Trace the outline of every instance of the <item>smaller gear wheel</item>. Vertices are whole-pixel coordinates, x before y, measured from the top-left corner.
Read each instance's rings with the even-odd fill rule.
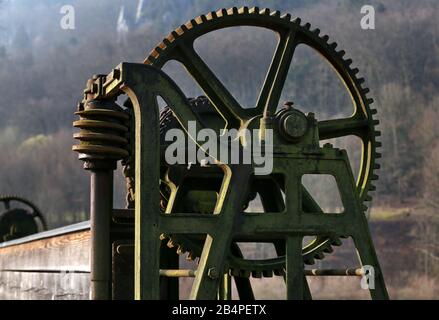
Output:
[[[13,240],[36,233],[41,229],[45,230],[47,227],[45,220],[39,209],[30,201],[17,196],[1,196],[0,200],[4,205],[5,211],[0,213],[0,242]],[[11,203],[17,204],[13,207]],[[36,222],[39,221],[39,224]]]

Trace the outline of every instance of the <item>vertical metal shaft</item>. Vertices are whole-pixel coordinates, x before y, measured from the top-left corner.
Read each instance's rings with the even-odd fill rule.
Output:
[[[91,232],[91,299],[96,300],[106,300],[111,298],[111,257],[110,234],[110,228],[111,214],[113,203],[113,170],[93,170],[91,173],[91,204],[90,208]]]
[[[231,289],[232,291],[231,282],[231,276],[227,273],[226,272],[223,276],[223,279],[221,283],[220,284],[218,298],[218,300],[232,300],[232,294]]]

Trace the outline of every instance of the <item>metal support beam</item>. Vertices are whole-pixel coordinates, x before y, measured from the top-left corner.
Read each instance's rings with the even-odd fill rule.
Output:
[[[92,170],[91,177],[90,222],[91,220],[91,273],[90,277],[91,283],[91,298],[95,300],[106,300],[111,298],[111,257],[110,234],[110,226],[113,197],[113,170]]]

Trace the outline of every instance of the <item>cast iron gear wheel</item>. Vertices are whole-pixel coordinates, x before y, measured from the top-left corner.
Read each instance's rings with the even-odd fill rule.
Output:
[[[356,184],[363,211],[368,211],[365,203],[372,200],[370,192],[376,190],[373,181],[378,179],[376,172],[380,165],[375,161],[382,156],[376,149],[382,145],[376,139],[381,133],[375,129],[379,122],[374,116],[378,112],[370,106],[374,100],[367,97],[369,90],[364,84],[364,78],[358,77],[359,69],[351,67],[352,60],[345,58],[345,51],[338,50],[335,42],[330,43],[327,35],[320,36],[320,29],[312,29],[309,23],[302,23],[300,18],[291,19],[291,15],[265,9],[243,7],[239,8],[234,7],[229,9],[223,9],[196,17],[173,31],[153,49],[144,62],[162,69],[168,61],[175,60],[182,64],[202,89],[215,108],[225,119],[229,127],[237,127],[248,119],[264,114],[273,114],[278,106],[280,96],[294,52],[294,48],[299,44],[304,44],[319,52],[337,73],[352,97],[354,108],[353,115],[347,118],[325,120],[318,123],[320,139],[324,140],[352,135],[359,137],[362,142],[362,160]],[[193,46],[196,39],[210,32],[234,26],[244,26],[263,27],[276,33],[280,39],[256,106],[249,109],[243,109],[235,99],[196,52]],[[258,261],[244,260],[238,253],[228,260],[233,274],[250,275],[268,275],[272,272],[280,274],[279,270],[283,270],[285,262],[282,256],[275,259]],[[318,236],[302,250],[305,264],[313,264],[315,259],[324,259],[324,253],[332,253],[332,246],[341,244],[339,237]],[[179,247],[179,253],[188,252],[191,257],[199,256],[199,248],[192,247],[193,242],[177,243],[171,235],[170,245]]]
[[[0,213],[0,242],[5,241],[12,240],[16,238],[26,236],[38,232],[38,226],[34,220],[39,220],[41,227],[43,231],[47,229],[47,225],[44,217],[41,212],[35,204],[28,200],[18,196],[4,195],[0,196],[0,200],[3,204],[5,211]],[[27,226],[27,230],[14,230],[15,234],[10,234],[12,228],[17,229],[13,226],[16,224],[17,219],[19,220]],[[10,206],[12,201],[25,206],[26,208]]]

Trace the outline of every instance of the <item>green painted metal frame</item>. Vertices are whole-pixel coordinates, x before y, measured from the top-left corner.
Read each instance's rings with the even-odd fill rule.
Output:
[[[211,215],[204,215],[185,213],[162,214],[159,210],[159,178],[160,156],[157,96],[161,96],[172,108],[183,128],[191,120],[201,124],[190,108],[182,92],[169,77],[157,68],[142,64],[122,63],[108,75],[98,96],[105,98],[113,97],[125,92],[132,101],[135,120],[135,157],[136,171],[135,222],[135,299],[160,299],[160,233],[182,234],[205,233],[207,236],[190,296],[193,299],[216,299],[220,283],[224,281],[225,259],[234,237],[249,237],[256,240],[275,237],[286,240],[286,270],[287,298],[292,299],[303,299],[307,294],[304,290],[304,280],[302,249],[302,238],[307,235],[327,235],[350,236],[354,239],[362,264],[374,266],[377,278],[375,290],[371,290],[372,299],[388,299],[384,282],[357,191],[347,156],[345,151],[332,148],[323,148],[318,155],[300,154],[297,150],[289,153],[282,152],[282,156],[274,155],[274,173],[284,175],[286,182],[287,211],[283,213],[245,214],[241,212],[250,177],[253,173],[253,165],[220,165],[224,172],[224,178],[215,212]],[[345,212],[340,214],[304,213],[301,209],[301,178],[303,174],[317,174],[332,174],[336,179],[340,191]],[[222,295],[228,296],[227,292]]]

